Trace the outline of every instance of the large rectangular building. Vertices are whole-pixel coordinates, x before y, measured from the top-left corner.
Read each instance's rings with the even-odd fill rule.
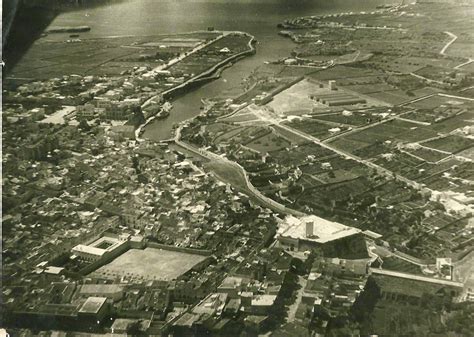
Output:
[[[353,258],[364,258],[367,254],[367,250],[365,241],[359,229],[328,220],[312,215],[299,218],[292,216],[286,217],[279,225],[277,233],[277,239],[280,246],[290,250],[306,251],[319,247],[325,248],[328,257]]]
[[[105,236],[101,237],[97,240],[87,245],[80,244],[72,248],[72,253],[87,261],[96,261],[110,255],[125,245],[127,245],[131,235],[125,234],[126,235],[121,235],[117,238],[109,236]]]
[[[89,297],[83,304],[80,308],[78,312],[78,318],[85,323],[101,322],[109,313],[109,305],[106,297]]]

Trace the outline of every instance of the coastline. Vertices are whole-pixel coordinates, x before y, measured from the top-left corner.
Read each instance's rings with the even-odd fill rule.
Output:
[[[256,38],[249,33],[237,31],[216,31],[214,32],[223,34],[216,39],[212,40],[210,44],[227,35],[232,34],[239,34],[247,36],[250,38],[248,45],[248,49],[240,53],[233,55],[211,67],[211,68],[181,84],[152,97],[143,103],[141,107],[146,107],[152,100],[158,96],[163,96],[170,95],[177,91],[185,89],[200,82],[211,80],[219,78],[226,65],[233,61],[237,60],[248,55],[254,54],[256,50],[255,46]],[[139,136],[143,133],[145,127],[151,122],[155,120],[158,116],[154,115],[149,118],[135,130],[135,139],[140,142],[145,140]],[[162,68],[164,69],[176,63],[172,61]]]

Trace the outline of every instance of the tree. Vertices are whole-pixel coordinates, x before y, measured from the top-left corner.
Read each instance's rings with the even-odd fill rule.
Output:
[[[127,334],[132,335],[130,336],[135,336],[141,333],[140,327],[141,325],[140,321],[136,321],[132,323],[127,327]]]
[[[139,171],[139,161],[137,157],[135,156],[133,157],[132,158],[132,167],[137,171]]]
[[[91,130],[91,127],[85,119],[81,119],[79,122],[79,129],[85,132],[87,132]]]

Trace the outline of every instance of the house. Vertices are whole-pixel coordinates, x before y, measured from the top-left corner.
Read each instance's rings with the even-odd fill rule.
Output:
[[[274,305],[277,298],[277,295],[271,295],[265,294],[263,295],[258,295],[253,297],[251,301],[251,305],[250,312],[254,314],[255,315],[267,315],[269,312],[271,307]]]
[[[109,314],[109,305],[106,297],[89,297],[83,304],[80,308],[78,312],[78,317],[90,323],[94,322],[101,321]]]
[[[108,298],[116,301],[120,300],[123,296],[123,286],[116,284],[85,284],[81,286],[79,293],[80,295],[90,297],[95,296],[99,296]]]
[[[118,140],[123,139],[135,139],[135,126],[131,125],[116,125],[111,128],[112,137]]]

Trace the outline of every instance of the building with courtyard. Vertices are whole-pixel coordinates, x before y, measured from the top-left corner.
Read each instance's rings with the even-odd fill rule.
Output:
[[[117,237],[107,236],[103,236],[89,244],[80,244],[72,248],[72,253],[77,256],[85,260],[93,262],[111,256],[115,255],[118,251],[122,251],[128,247],[128,243],[131,236],[128,234],[122,234]]]

